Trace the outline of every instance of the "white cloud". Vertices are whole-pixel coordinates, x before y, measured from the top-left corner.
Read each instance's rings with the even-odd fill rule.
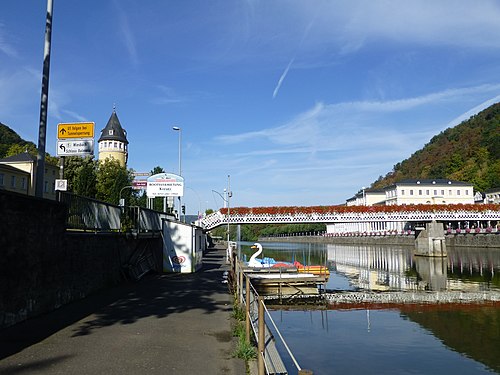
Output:
[[[187,99],[177,94],[175,90],[173,88],[162,85],[156,85],[157,89],[160,91],[160,95],[152,99],[153,104],[159,104],[161,105],[166,104],[179,103],[187,101]]]
[[[138,56],[136,45],[135,36],[132,31],[127,13],[123,9],[117,0],[114,0],[113,3],[117,11],[120,29],[121,36],[124,44],[134,65],[137,65],[139,61]]]
[[[18,53],[16,49],[10,44],[6,41],[7,37],[6,36],[7,33],[4,32],[4,25],[0,23],[0,52],[4,53],[7,57],[15,58],[18,57]]]

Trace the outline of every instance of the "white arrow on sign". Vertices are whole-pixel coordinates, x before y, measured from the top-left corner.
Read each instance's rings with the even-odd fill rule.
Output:
[[[71,140],[57,140],[57,156],[81,156],[92,155],[94,152],[94,139],[75,139]]]

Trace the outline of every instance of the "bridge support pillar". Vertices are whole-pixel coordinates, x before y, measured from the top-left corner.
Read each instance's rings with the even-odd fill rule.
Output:
[[[433,221],[425,225],[425,229],[416,232],[416,237],[415,244],[416,250],[415,255],[433,257],[447,257],[445,238],[444,233],[444,228],[443,224]]]

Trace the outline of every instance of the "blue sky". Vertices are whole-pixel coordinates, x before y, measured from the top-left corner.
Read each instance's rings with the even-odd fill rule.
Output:
[[[182,127],[182,167],[186,188],[184,200],[188,213],[222,206],[222,200],[212,190],[222,193],[231,175],[232,206],[325,205],[342,203],[423,146],[435,135],[500,100],[500,2],[487,0],[393,1],[279,0],[87,0],[54,0],[54,7],[47,138],[47,151],[55,156],[57,123],[66,122],[95,121],[97,138],[115,108],[130,143],[128,167],[140,172],[159,166],[172,173],[178,172],[178,135],[171,126]],[[0,121],[37,144],[46,5],[45,0],[0,1]]]

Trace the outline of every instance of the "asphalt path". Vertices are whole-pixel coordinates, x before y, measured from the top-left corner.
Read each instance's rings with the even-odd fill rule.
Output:
[[[211,249],[204,257],[202,270],[193,274],[176,274],[148,275],[136,283],[126,283],[100,292],[47,314],[7,328],[0,331],[0,374],[185,374],[226,374],[245,375],[245,362],[232,356],[236,344],[231,332],[232,297],[223,281],[223,274],[229,267],[225,262],[225,249]]]

